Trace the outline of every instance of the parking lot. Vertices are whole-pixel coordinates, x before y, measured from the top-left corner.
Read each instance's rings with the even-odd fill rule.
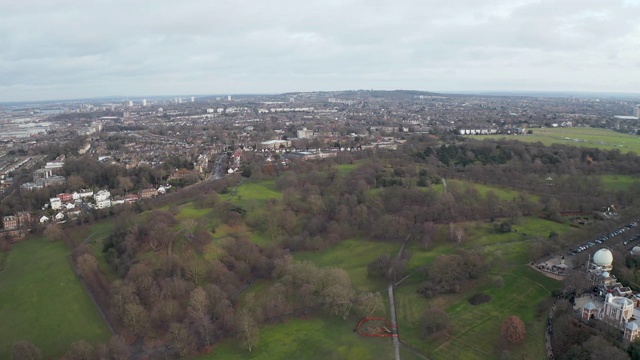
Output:
[[[640,241],[640,234],[636,228],[638,224],[637,220],[633,222],[598,237],[592,241],[587,242],[576,247],[568,250],[565,255],[570,256],[574,256],[593,247],[607,243],[610,247],[620,245],[625,247],[626,251],[628,246],[630,248],[636,245],[634,243]]]

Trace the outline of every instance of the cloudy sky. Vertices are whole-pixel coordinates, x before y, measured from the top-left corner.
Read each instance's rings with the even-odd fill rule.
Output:
[[[201,0],[142,1],[130,0],[0,0],[0,101],[55,99],[84,97],[260,93],[296,91],[361,89],[412,89],[430,91],[461,91],[494,90],[627,92],[640,93],[640,0],[420,0],[416,1],[340,0],[245,1]]]

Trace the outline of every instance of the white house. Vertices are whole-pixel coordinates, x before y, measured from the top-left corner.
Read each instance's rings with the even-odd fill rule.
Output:
[[[99,201],[100,202],[105,200],[109,200],[111,196],[110,192],[107,190],[101,190],[99,191],[93,195],[94,199],[96,202],[97,205]]]
[[[107,208],[112,206],[111,201],[109,198],[103,199],[101,197],[101,200],[97,200],[96,198],[96,208],[98,209],[102,209]]]
[[[50,205],[53,210],[57,210],[61,208],[62,206],[62,202],[60,198],[56,197],[52,198],[50,198]]]
[[[84,198],[93,196],[94,194],[92,190],[82,190],[78,192],[77,191],[72,194],[73,201],[74,200],[78,200]]]
[[[49,218],[48,217],[43,215],[44,216],[40,217],[39,221],[42,225],[43,224],[49,221]]]

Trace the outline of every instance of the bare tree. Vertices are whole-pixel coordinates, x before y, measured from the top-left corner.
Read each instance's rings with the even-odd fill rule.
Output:
[[[108,352],[110,360],[129,360],[131,353],[127,344],[124,339],[119,335],[115,335],[111,337],[111,338],[108,344]]]
[[[40,349],[31,343],[26,341],[19,341],[14,343],[11,350],[10,360],[40,360],[42,357]]]
[[[502,333],[505,339],[512,344],[516,344],[522,342],[526,337],[526,329],[525,325],[522,321],[518,316],[511,316],[504,320],[502,327]]]
[[[423,322],[422,330],[423,329],[424,336],[428,336],[438,332],[448,330],[450,322],[449,317],[447,313],[441,309],[437,308],[429,308],[424,311],[422,318]]]
[[[117,178],[119,188],[123,189],[124,191],[124,193],[126,193],[134,187],[133,183],[129,177],[125,176],[121,176]]]
[[[384,311],[384,305],[382,297],[379,292],[367,292],[360,294],[357,298],[356,304],[362,315],[368,317],[375,313],[379,311]]]
[[[454,236],[457,244],[460,245],[461,245],[464,239],[465,233],[463,228],[461,227],[456,227],[454,231]]]
[[[93,274],[98,268],[98,262],[94,256],[88,253],[86,253],[77,258],[77,263],[78,269],[84,278],[90,278]]]
[[[237,318],[237,325],[239,333],[240,338],[250,353],[257,342],[259,337],[259,330],[257,322],[253,313],[247,309],[244,309],[238,313]]]
[[[71,344],[69,349],[62,359],[66,360],[94,360],[96,355],[95,350],[91,344],[84,340],[79,341]]]
[[[72,175],[67,178],[66,182],[67,186],[70,190],[77,190],[82,189],[85,185],[85,183],[82,177],[78,175]]]
[[[435,241],[437,229],[436,225],[432,222],[426,222],[420,227],[419,232],[419,238],[420,242],[424,247],[426,251],[431,243],[432,244]]]
[[[62,229],[56,224],[54,223],[50,223],[52,224],[47,225],[43,233],[44,235],[47,239],[48,240],[52,242],[62,240],[64,234]]]
[[[196,287],[190,294],[190,297],[188,311],[189,316],[194,323],[202,339],[208,348],[211,344],[213,327],[209,315],[209,305],[210,305],[207,293],[200,287]]]
[[[172,323],[169,329],[169,338],[178,355],[181,357],[186,357],[193,348],[194,347],[193,340],[189,332],[188,328],[184,324],[178,323]]]
[[[181,225],[183,230],[185,231],[186,235],[189,239],[193,238],[194,234],[195,231],[198,225],[197,221],[192,219],[187,219],[183,221]]]
[[[123,320],[124,324],[134,335],[139,336],[143,335],[146,331],[149,325],[149,313],[145,308],[138,304],[127,304],[124,308],[124,316]]]

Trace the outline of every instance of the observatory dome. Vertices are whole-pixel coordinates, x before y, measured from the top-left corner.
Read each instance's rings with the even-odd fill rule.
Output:
[[[599,250],[595,253],[593,257],[593,261],[596,265],[601,266],[611,266],[611,265],[613,261],[613,256],[610,250],[604,248]]]

